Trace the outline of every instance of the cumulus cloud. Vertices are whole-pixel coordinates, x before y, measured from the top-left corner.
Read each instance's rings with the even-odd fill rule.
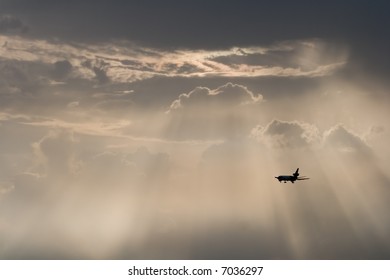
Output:
[[[361,154],[368,155],[371,153],[371,149],[363,139],[357,135],[350,131],[346,129],[343,125],[340,124],[333,127],[324,133],[324,144],[326,147],[330,147],[340,152],[345,153]]]
[[[314,125],[297,121],[289,121],[273,120],[264,127],[260,125],[258,125],[251,130],[250,138],[254,139],[270,148],[286,149],[289,150],[299,148],[310,148],[311,150],[322,151],[325,149],[330,149],[342,154],[360,155],[370,159],[373,154],[373,150],[371,148],[366,142],[363,137],[356,134],[341,124],[336,125],[327,130],[322,134],[318,128]]]
[[[169,121],[169,126],[167,130],[167,136],[180,139],[213,139],[242,136],[255,119],[254,113],[257,109],[262,99],[261,94],[255,94],[242,85],[228,83],[215,89],[211,89],[203,87],[198,87],[187,94],[181,94],[171,105],[167,113]]]
[[[192,107],[203,106],[210,106],[215,108],[221,106],[226,109],[242,105],[258,103],[262,101],[262,96],[259,94],[256,95],[250,91],[244,86],[230,83],[217,88],[215,90],[211,90],[207,88],[199,87],[187,94],[181,94],[178,99],[171,104],[170,109],[173,110],[183,108],[183,110],[187,110]]]
[[[251,132],[252,136],[265,143],[270,147],[283,148],[297,148],[308,147],[312,145],[318,144],[320,140],[320,136],[318,128],[313,125],[296,121],[288,121],[274,120],[268,124],[264,128],[260,126],[255,127]]]

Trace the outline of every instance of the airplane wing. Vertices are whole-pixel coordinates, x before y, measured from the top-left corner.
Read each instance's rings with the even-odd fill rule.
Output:
[[[300,177],[296,179],[299,180],[307,180],[311,178],[304,177]]]

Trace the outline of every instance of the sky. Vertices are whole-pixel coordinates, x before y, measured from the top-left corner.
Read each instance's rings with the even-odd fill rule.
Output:
[[[390,259],[390,169],[389,126],[390,20],[387,13],[390,7],[387,1],[272,1],[114,0],[56,1],[0,0],[0,259]],[[297,169],[311,180],[281,183],[274,176],[292,174]]]

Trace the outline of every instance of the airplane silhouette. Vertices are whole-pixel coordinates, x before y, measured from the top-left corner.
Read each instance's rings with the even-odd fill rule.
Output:
[[[291,181],[293,183],[297,180],[305,180],[310,179],[304,176],[303,177],[299,177],[299,172],[298,174],[299,169],[298,167],[294,174],[292,175],[281,175],[276,177],[274,177],[280,181],[278,182],[284,181],[285,184],[287,181]]]

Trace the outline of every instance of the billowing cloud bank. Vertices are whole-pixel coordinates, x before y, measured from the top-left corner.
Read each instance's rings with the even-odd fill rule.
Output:
[[[257,114],[261,115],[262,106],[271,106],[270,102],[263,101],[241,85],[226,84],[213,90],[200,87],[179,96],[160,116],[162,124],[156,126],[161,132],[162,138],[135,138],[129,135],[128,126],[94,126],[90,123],[83,126],[57,121],[47,122],[22,115],[3,114],[1,128],[4,144],[2,151],[1,213],[2,258],[272,258],[338,259],[389,258],[387,235],[390,229],[387,217],[389,201],[389,178],[385,168],[387,150],[381,149],[380,140],[388,133],[383,129],[372,129],[361,135],[339,123],[323,131],[314,124],[295,120],[287,121],[274,119],[266,123],[254,122]],[[310,177],[309,181],[298,182],[293,185],[280,183],[273,177],[282,173],[292,174],[296,167],[301,167],[301,173]],[[183,126],[177,130],[186,135],[185,139],[171,132],[172,126],[181,119]],[[247,125],[247,129],[234,124],[239,121]],[[216,103],[213,98],[223,98]],[[236,118],[234,123],[230,113]]]
[[[292,13],[285,20],[292,26],[273,21],[282,14],[269,15],[253,1],[242,22],[231,20],[244,5],[219,5],[197,1],[180,8],[168,9],[161,3],[135,5],[133,1],[120,1],[120,7],[104,1],[95,1],[92,10],[89,2],[52,5],[45,0],[32,4],[22,0],[1,2],[4,13],[0,19],[0,259],[333,259],[390,259],[390,229],[389,112],[386,54],[380,51],[388,46],[387,36],[375,37],[376,32],[362,32],[363,39],[356,38],[356,25],[374,31],[385,18],[380,13],[370,25],[361,25],[357,19],[346,20],[338,14],[342,10],[317,7],[309,17],[302,11],[302,3],[287,4]],[[298,167],[310,180],[281,184],[273,177],[292,174]],[[365,11],[359,2],[354,10],[346,9],[351,16]],[[323,15],[332,16],[345,25],[324,22]],[[307,24],[307,18],[319,18],[316,24]],[[377,6],[371,6],[371,13],[378,13]],[[123,12],[130,8],[132,17]],[[106,17],[110,10],[116,17]],[[274,12],[278,9],[272,4],[270,10]],[[91,17],[86,22],[84,12]],[[42,12],[53,16],[42,17]]]

